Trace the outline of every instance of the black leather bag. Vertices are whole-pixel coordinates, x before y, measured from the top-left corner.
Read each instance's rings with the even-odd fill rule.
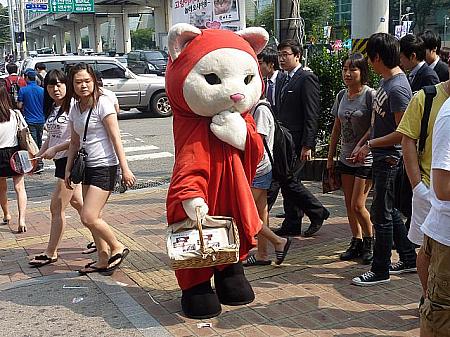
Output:
[[[74,184],[78,184],[82,182],[84,178],[87,158],[88,155],[83,146],[78,152],[76,157],[73,163],[72,169],[71,170],[70,179]],[[86,141],[86,137],[88,126],[89,120],[92,112],[92,108],[91,108],[88,115],[86,120],[83,138],[83,145]]]
[[[87,154],[83,147],[78,152],[73,164],[70,176],[70,180],[75,184],[78,184],[82,182],[84,178],[86,163]]]

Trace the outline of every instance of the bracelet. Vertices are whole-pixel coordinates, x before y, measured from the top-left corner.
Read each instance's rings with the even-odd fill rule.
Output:
[[[372,148],[372,146],[370,144],[370,140],[368,140],[367,139],[366,144],[369,150],[373,149]]]

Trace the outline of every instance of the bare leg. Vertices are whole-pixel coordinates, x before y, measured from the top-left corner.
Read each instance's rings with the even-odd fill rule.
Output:
[[[371,180],[364,179],[357,177],[355,177],[353,186],[353,190],[351,200],[351,206],[352,210],[356,217],[359,224],[359,227],[364,237],[373,237],[373,226],[370,219],[370,214],[366,207],[366,202],[371,186]]]
[[[359,224],[358,219],[352,207],[352,198],[355,178],[353,175],[342,174],[341,177],[342,184],[342,188],[344,193],[345,202],[347,214],[348,219],[353,238],[358,238],[362,239],[362,232],[361,227]]]
[[[8,203],[7,192],[7,183],[6,178],[2,177],[0,179],[0,203],[3,213],[3,219],[5,220],[9,220],[11,219],[11,215],[9,213]]]
[[[259,216],[262,222],[262,228],[258,235],[258,252],[256,256],[258,260],[267,260],[268,256],[267,251],[267,240],[271,242],[274,246],[276,250],[282,251],[287,241],[287,239],[280,237],[273,233],[268,226],[268,214],[267,195],[267,191],[262,189],[251,188],[252,192],[258,211]],[[259,249],[260,248],[259,243],[260,239],[263,239],[262,247],[264,251],[260,252]]]
[[[108,261],[109,257],[118,253],[121,253],[125,247],[117,239],[109,226],[101,217],[101,212],[109,197],[111,192],[103,190],[95,186],[91,185],[88,186],[84,185],[83,187],[84,203],[81,212],[81,221],[91,232],[97,247],[98,253],[98,260],[95,266],[100,268],[104,268],[108,266]]]
[[[26,217],[27,196],[25,188],[24,180],[24,176],[22,175],[20,176],[13,176],[14,189],[15,189],[17,199],[18,207],[19,218],[18,222],[19,226],[25,227],[26,226],[25,215]]]

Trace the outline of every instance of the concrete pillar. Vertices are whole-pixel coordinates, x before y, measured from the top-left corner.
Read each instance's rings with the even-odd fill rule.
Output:
[[[65,51],[64,34],[63,30],[59,29],[55,32],[56,54],[64,54],[65,52]]]
[[[42,41],[43,40],[42,36],[39,36],[36,40],[36,49],[38,49],[42,48],[42,44],[43,46]]]
[[[118,17],[119,16],[115,16],[114,19],[115,26],[115,30],[116,52],[119,53],[125,53],[124,36],[124,32],[122,16]]]
[[[42,47],[51,47],[51,35],[49,33],[45,33],[47,34],[44,34],[43,38],[43,42],[44,46]]]
[[[36,49],[35,46],[35,39],[28,34],[27,43],[27,47],[28,51],[34,51]]]
[[[71,30],[70,31],[70,40],[71,52],[74,53],[78,53],[82,46],[81,43],[81,36],[80,27],[75,23],[73,23],[73,26]]]
[[[90,48],[94,49],[95,48],[96,41],[95,38],[95,24],[89,24],[88,27],[89,44],[89,48]]]
[[[161,42],[159,37],[161,33],[167,33],[166,18],[165,11],[163,3],[160,7],[156,7],[154,10],[155,33],[156,44],[158,48],[163,49],[164,46],[161,46]]]
[[[389,0],[359,0],[357,1],[352,1],[351,35],[352,39],[358,39],[367,38],[374,33],[379,32],[388,33],[389,13]]]
[[[105,21],[103,20],[97,20],[99,19],[95,20],[95,46],[94,50],[97,52],[102,52],[103,50],[103,45],[101,33],[101,24]]]
[[[129,23],[128,12],[124,10],[124,14],[122,16],[123,31],[124,47],[125,50],[124,53],[129,53],[131,50],[131,36]]]

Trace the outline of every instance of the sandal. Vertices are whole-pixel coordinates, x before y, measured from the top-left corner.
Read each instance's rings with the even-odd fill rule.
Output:
[[[108,261],[108,268],[106,268],[106,272],[114,272],[120,265],[129,253],[131,251],[127,248],[124,248],[122,252],[123,253],[118,253],[111,257],[110,258]],[[117,261],[119,261],[117,263],[113,264],[113,263]]]
[[[89,243],[88,243],[86,247],[88,248],[84,250],[83,249],[82,254],[90,254],[96,252],[97,250],[95,243],[96,242],[91,242]]]
[[[10,219],[4,218],[3,219],[1,224],[4,225],[9,225],[10,221]]]
[[[270,260],[257,260],[255,255],[249,255],[245,261],[243,261],[243,265],[244,267],[255,266],[264,266],[271,265],[272,261]]]
[[[37,268],[40,267],[56,262],[58,260],[57,256],[56,258],[52,258],[46,255],[46,254],[42,254],[34,257],[33,260],[29,261],[29,264],[33,267]]]
[[[112,274],[113,273],[109,273],[108,268],[100,268],[92,265],[98,262],[96,261],[92,261],[84,266],[84,270],[78,270],[78,273],[81,275],[85,275],[87,274],[96,272],[101,273],[105,273],[108,275]]]
[[[279,251],[275,250],[276,259],[275,263],[276,265],[280,265],[284,260],[290,247],[292,240],[292,238],[291,237],[287,237],[287,240],[284,247],[283,251]]]

